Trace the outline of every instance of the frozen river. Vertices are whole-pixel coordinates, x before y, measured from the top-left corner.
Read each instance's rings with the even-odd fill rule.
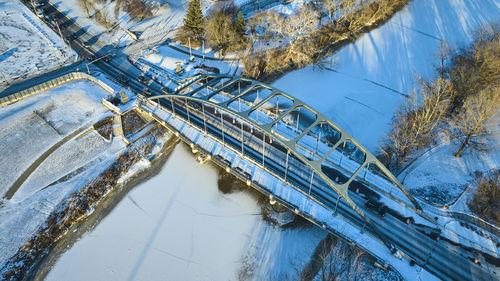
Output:
[[[317,244],[325,235],[324,231],[314,226],[308,225],[299,228],[283,230],[263,221],[257,195],[247,192],[221,193],[218,188],[218,171],[212,166],[197,163],[189,150],[183,145],[177,145],[158,175],[139,185],[129,192],[118,204],[94,229],[84,233],[80,239],[57,259],[45,280],[226,280],[247,279],[260,280],[266,276],[281,277],[296,275],[295,269],[308,261]]]
[[[460,47],[472,42],[474,30],[489,22],[498,21],[500,13],[500,1],[494,0],[414,0],[383,25],[362,36],[355,42],[344,47],[333,55],[332,59],[337,59],[335,65],[330,66],[334,71],[320,70],[313,65],[287,74],[275,82],[273,86],[303,100],[328,117],[348,132],[370,151],[376,154],[379,143],[390,129],[391,120],[397,107],[405,100],[403,94],[409,94],[419,87],[417,82],[420,77],[427,79],[433,78],[435,74],[434,69],[438,62],[436,55],[442,41],[446,40],[451,47]]]

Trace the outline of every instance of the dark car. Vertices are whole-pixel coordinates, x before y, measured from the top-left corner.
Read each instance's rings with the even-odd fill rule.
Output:
[[[381,202],[376,201],[372,199],[369,199],[365,204],[365,206],[376,211],[381,217],[384,217],[388,210],[387,206],[385,206],[385,204]]]
[[[146,96],[150,96],[152,95],[148,88],[146,87],[143,88],[141,93]]]
[[[127,84],[129,80],[128,78],[123,75],[118,75],[120,76],[117,76],[118,81],[122,83]]]
[[[78,36],[74,34],[72,34],[67,36],[66,35],[66,40],[70,42],[78,38]]]
[[[36,3],[35,2],[35,7],[38,7],[36,8],[44,6],[48,3],[41,1]]]
[[[64,24],[60,24],[59,27],[62,29],[66,29],[67,28],[67,24],[63,23]]]
[[[101,56],[101,59],[106,62],[109,62],[110,60],[111,59],[107,56]]]
[[[147,82],[150,80],[145,76],[139,76],[137,79],[140,83],[147,84]]]
[[[234,170],[235,172],[239,174],[243,177],[247,179],[251,179],[249,178],[251,177],[249,173],[243,170],[243,169],[239,167],[235,167]]]

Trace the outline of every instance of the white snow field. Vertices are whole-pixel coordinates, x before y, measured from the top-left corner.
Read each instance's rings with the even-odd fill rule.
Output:
[[[419,88],[417,78],[431,79],[435,77],[435,67],[438,61],[437,52],[442,41],[446,40],[450,47],[463,47],[473,41],[473,32],[486,23],[500,20],[500,2],[493,0],[472,1],[464,0],[414,0],[385,24],[364,35],[355,42],[342,48],[331,59],[338,63],[329,70],[320,70],[316,67],[311,66],[289,73],[272,84],[276,87],[301,99],[315,108],[348,132],[371,152],[377,154],[379,144],[389,131],[395,110],[404,100],[404,96]],[[436,153],[426,155],[409,168],[407,177],[405,172],[400,178],[406,187],[415,191],[423,198],[429,198],[436,203],[443,204],[450,203],[460,195],[476,171],[484,172],[500,166],[500,152],[498,148],[489,154],[465,152],[461,159],[456,159],[453,155],[459,144],[449,143],[432,150]]]
[[[16,0],[0,0],[0,71],[10,83],[12,79],[25,75],[29,76],[37,74],[41,71],[71,62],[76,59],[76,53],[62,41],[58,34],[56,34],[49,28],[34,14],[23,5]],[[0,76],[0,87],[5,85],[5,80]]]
[[[93,83],[85,81],[74,81],[30,97],[0,109],[0,154],[3,160],[0,165],[0,266],[11,256],[29,239],[48,216],[69,194],[82,186],[105,170],[116,158],[125,145],[120,139],[115,139],[111,142],[105,140],[92,129],[92,125],[98,120],[110,113],[101,103],[101,99],[108,95],[107,91]],[[21,174],[25,179],[16,189],[11,199],[4,197],[6,193],[14,184]],[[35,167],[33,171],[28,170],[30,166]]]
[[[411,187],[422,197],[433,202],[441,205],[453,203],[463,192],[470,185],[471,190],[475,190],[475,184],[468,184],[474,180],[476,171],[483,173],[500,167],[500,137],[495,137],[490,140],[494,149],[489,151],[475,151],[468,149],[464,150],[460,159],[453,156],[462,144],[457,140],[439,145],[429,151],[422,156],[406,170],[401,174],[400,178],[405,186]],[[465,206],[458,205],[453,208],[454,211],[462,211],[469,212]]]
[[[416,77],[432,78],[434,74],[434,65],[437,61],[435,55],[442,40],[446,39],[451,46],[460,46],[471,42],[474,30],[483,24],[500,18],[500,2],[493,0],[470,1],[466,0],[414,0],[385,24],[364,35],[355,42],[344,47],[333,55],[339,65],[331,67],[336,71],[318,70],[314,65],[290,73],[273,83],[275,87],[301,99],[327,116],[348,132],[371,152],[376,152],[379,142],[389,130],[394,111],[405,99],[400,93],[407,94],[418,87]]]
[[[245,192],[224,194],[219,191],[217,185],[217,172],[212,166],[198,164],[185,145],[177,145],[159,174],[133,189],[95,229],[87,233],[56,261],[48,275],[46,280],[232,280],[238,280],[239,276],[246,276],[254,280],[268,280],[272,277],[281,276],[295,276],[294,264],[299,269],[308,261],[316,246],[326,233],[322,229],[312,226],[296,229],[282,230],[261,220],[261,210],[254,197]]]
[[[49,1],[59,10],[77,22],[86,31],[98,37],[101,45],[114,44],[124,46],[133,43],[134,39],[124,31],[128,30],[136,34],[142,42],[130,52],[137,52],[146,45],[155,44],[173,34],[177,28],[181,25],[189,2],[188,0],[174,0],[170,1],[160,0],[148,1],[155,5],[152,17],[141,21],[135,21],[124,11],[122,6],[117,9],[117,4],[123,3],[123,1],[113,1],[109,0],[94,2],[94,7],[89,10],[90,19],[78,0],[67,0],[63,1],[53,0]],[[106,33],[106,27],[96,21],[95,13],[95,8],[107,14],[112,23],[110,30]],[[202,0],[202,8],[206,11],[214,1],[208,0]]]
[[[66,136],[81,128],[87,128],[100,118],[107,110],[101,103],[101,99],[109,93],[93,83],[82,81],[74,81],[30,97],[8,106],[0,108],[0,137],[2,141],[0,145],[0,154],[4,160],[0,164],[0,194],[2,198],[5,193],[23,172],[52,146],[61,141]],[[65,157],[63,153],[57,161],[63,161]],[[50,180],[46,175],[44,180]]]

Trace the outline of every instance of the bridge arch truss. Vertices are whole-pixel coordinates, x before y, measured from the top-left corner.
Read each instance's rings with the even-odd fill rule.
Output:
[[[286,149],[285,182],[287,178],[289,156],[297,159],[311,170],[311,177],[309,191],[310,196],[314,174],[318,176],[337,194],[337,204],[341,197],[367,224],[371,225],[370,220],[364,212],[352,198],[348,191],[358,192],[356,182],[361,182],[377,191],[386,195],[404,206],[412,209],[425,218],[430,219],[422,210],[418,202],[385,166],[373,155],[350,135],[328,118],[300,100],[275,88],[257,81],[236,76],[222,75],[207,75],[203,74],[192,77],[183,84],[176,88],[173,93],[149,97],[148,100],[159,100],[163,98],[196,102],[219,111],[222,121],[222,111],[233,117],[233,123],[237,120],[241,123],[243,138],[243,124],[261,132],[263,137],[262,155],[265,155],[265,141],[277,144]],[[391,248],[391,244],[372,226],[379,237]]]

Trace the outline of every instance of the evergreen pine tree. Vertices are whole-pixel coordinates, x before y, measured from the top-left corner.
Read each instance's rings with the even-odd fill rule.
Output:
[[[245,38],[246,33],[246,23],[242,15],[242,13],[243,12],[239,11],[237,17],[235,21],[235,29],[237,33],[241,38],[243,41],[246,37]]]
[[[197,37],[201,37],[204,32],[204,26],[205,20],[201,9],[201,5],[200,0],[191,0],[189,4],[188,9],[186,15],[184,19],[184,26],[187,30],[191,32]]]

